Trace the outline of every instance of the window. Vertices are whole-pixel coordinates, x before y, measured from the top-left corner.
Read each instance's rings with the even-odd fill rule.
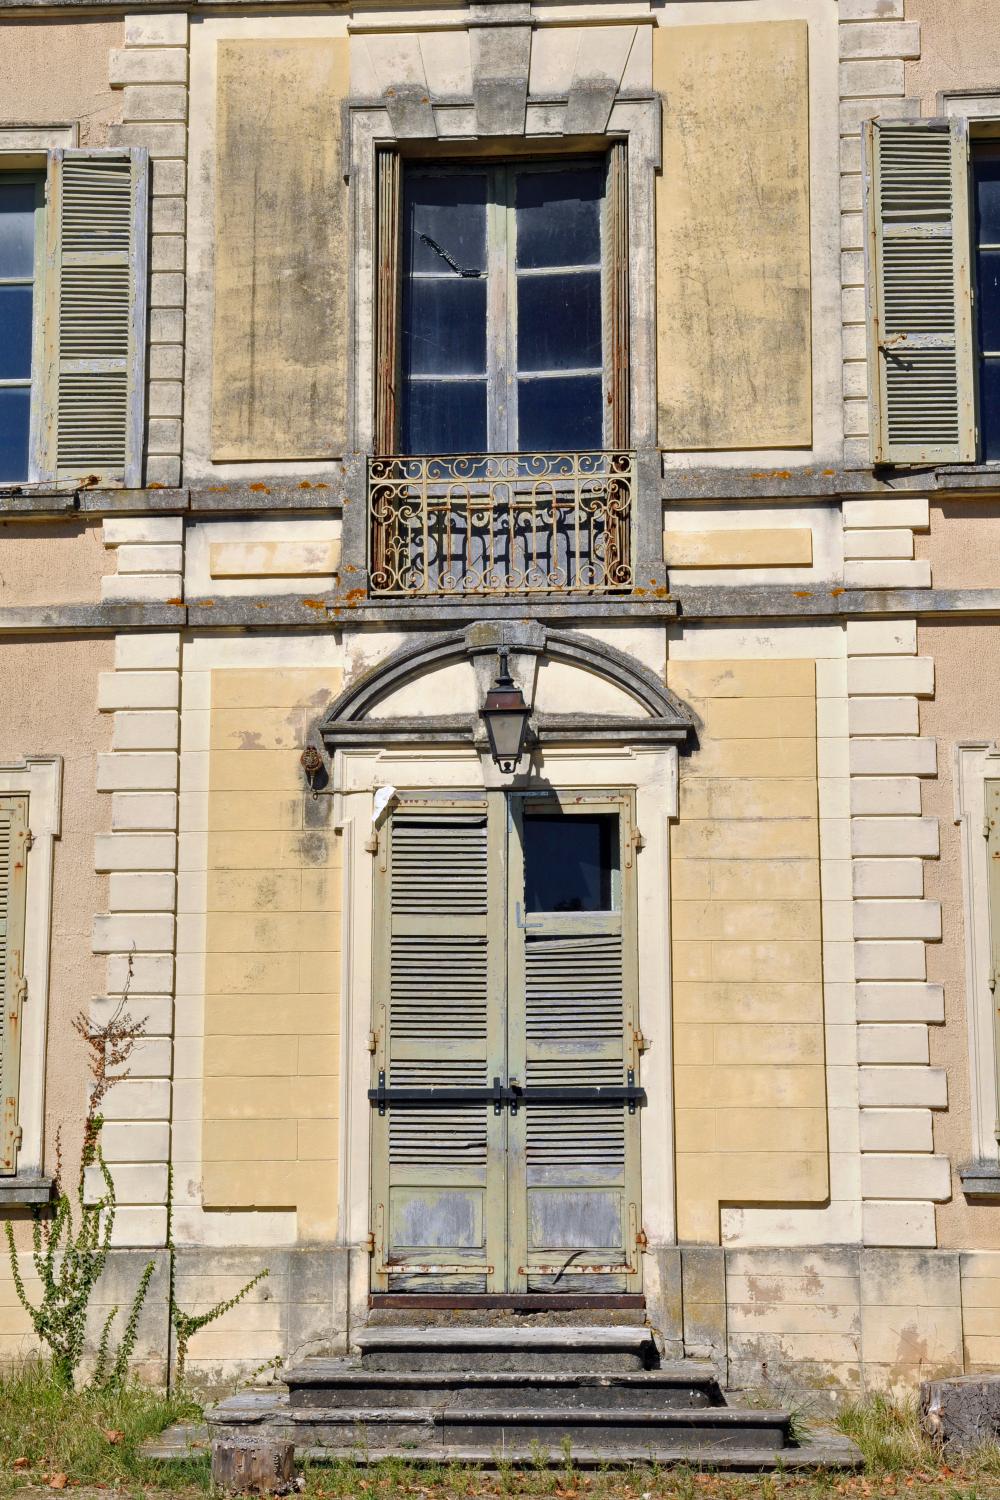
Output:
[[[1000,461],[1000,141],[973,141],[972,156],[976,306],[977,315],[980,452],[985,461]]]
[[[0,482],[29,478],[33,379],[36,383],[39,375],[36,337],[40,258],[43,239],[44,183],[41,174],[11,174],[0,177]]]
[[[615,910],[619,904],[618,818],[608,814],[586,815],[530,815],[524,818],[525,909],[527,913],[606,911]]]
[[[7,170],[0,152],[0,484],[63,480],[140,485],[145,386],[146,262],[148,233],[147,154],[144,149],[87,151],[57,148],[37,159],[38,170]],[[19,167],[24,155],[10,158]]]
[[[379,306],[377,337],[381,390],[377,399],[377,448],[416,455],[597,450],[627,444],[627,382],[621,379],[627,357],[624,146],[618,144],[607,158],[458,165],[400,165],[394,153],[384,152],[380,163]],[[400,287],[398,348],[390,326],[393,272],[397,262]],[[386,395],[398,391],[398,405]]]

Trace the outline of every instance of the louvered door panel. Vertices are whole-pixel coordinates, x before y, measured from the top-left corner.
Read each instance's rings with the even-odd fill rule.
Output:
[[[430,1091],[443,1088],[485,1088],[504,1061],[494,1056],[500,1023],[495,977],[491,1017],[491,962],[495,963],[490,934],[490,821],[484,800],[463,807],[404,804],[391,817],[382,892],[384,911],[380,964],[376,972],[376,1012],[384,1031],[376,1061],[388,1088]],[[374,1151],[383,1164],[381,1275],[388,1290],[484,1291],[495,1272],[496,1257],[487,1251],[491,1162],[502,1171],[502,1120],[484,1102],[443,1106],[426,1098],[419,1102],[391,1105],[376,1122]]]
[[[622,1102],[531,1101],[539,1089],[625,1088],[634,1072],[633,1049],[635,992],[631,867],[627,865],[628,809],[624,802],[616,804],[618,870],[612,910],[519,912],[510,952],[510,1027],[523,1023],[523,1038],[511,1037],[511,1062],[521,1051],[526,1103],[511,1122],[511,1157],[524,1160],[522,1218],[512,1228],[523,1286],[537,1292],[619,1292],[636,1288],[639,1279],[635,1232],[638,1198],[638,1118]],[[575,798],[565,805],[583,816],[607,806]],[[516,835],[531,814],[530,807],[512,820]],[[511,853],[512,883],[517,862]]]
[[[56,270],[49,301],[55,333],[50,398],[47,466],[55,476],[141,483],[141,467],[146,319],[147,165],[145,151],[65,151],[53,152],[50,179],[50,258]]]
[[[24,962],[25,908],[28,836],[26,797],[0,797],[0,1085],[2,1089],[2,1117],[0,1121],[0,1176],[15,1174],[17,1162],[18,1106],[20,1087],[21,1013],[24,994]]]
[[[865,188],[869,227],[867,273],[873,461],[881,463],[968,461],[976,457],[975,407],[966,126],[962,120],[873,121],[867,124]]]

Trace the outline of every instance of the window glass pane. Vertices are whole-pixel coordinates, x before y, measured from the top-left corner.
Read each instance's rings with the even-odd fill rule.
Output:
[[[487,446],[486,409],[486,381],[452,382],[420,381],[408,385],[403,409],[402,434],[403,451],[414,455],[439,453],[484,452]]]
[[[601,274],[597,272],[518,277],[518,371],[600,368],[602,360]]]
[[[980,362],[979,381],[979,420],[983,457],[987,461],[1000,460],[1000,359],[987,359]]]
[[[977,244],[987,243],[1000,244],[1000,156],[979,156],[974,162],[974,188],[976,204]]]
[[[525,816],[524,822],[525,910],[529,912],[607,911],[614,909],[616,883],[613,878],[618,868],[618,820],[616,815],[590,815]]]
[[[486,282],[462,280],[456,277],[450,280],[435,278],[411,279],[407,286],[403,314],[402,355],[404,374],[486,374]]]
[[[0,285],[0,379],[10,379],[29,378],[31,373],[32,320],[32,286]]]
[[[30,391],[28,387],[16,388],[0,388],[0,480],[6,481],[26,479],[28,475],[28,451],[30,416]]]
[[[406,254],[408,272],[459,274],[449,264],[446,255],[464,270],[474,270],[486,275],[486,177],[459,172],[451,176],[407,173],[405,185],[403,242]],[[423,235],[434,242],[439,249],[427,243]]]
[[[600,449],[603,444],[603,428],[602,377],[595,376],[546,378],[518,381],[518,440],[521,451]]]
[[[526,171],[518,174],[516,188],[517,236],[517,267],[545,267],[578,264],[600,264],[600,226],[604,168],[596,164],[587,168],[563,171]]]
[[[978,251],[976,260],[977,310],[979,333],[979,344],[982,351],[1000,351],[1000,250],[994,251]]]
[[[0,278],[32,276],[34,259],[34,219],[36,203],[36,188],[32,182],[14,182],[4,183],[0,179]]]

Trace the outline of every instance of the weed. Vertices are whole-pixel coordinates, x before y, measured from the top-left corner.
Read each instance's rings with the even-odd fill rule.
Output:
[[[854,1440],[864,1455],[867,1469],[875,1475],[894,1474],[929,1466],[936,1467],[936,1457],[932,1444],[921,1429],[916,1398],[912,1396],[897,1399],[881,1393],[877,1393],[861,1401],[851,1403],[842,1408],[836,1423],[839,1430]]]

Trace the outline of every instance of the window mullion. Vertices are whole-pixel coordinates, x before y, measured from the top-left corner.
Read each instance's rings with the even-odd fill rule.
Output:
[[[507,382],[508,305],[507,262],[506,169],[500,165],[490,170],[487,215],[487,444],[492,451],[503,451],[509,446],[508,437],[509,392]]]

